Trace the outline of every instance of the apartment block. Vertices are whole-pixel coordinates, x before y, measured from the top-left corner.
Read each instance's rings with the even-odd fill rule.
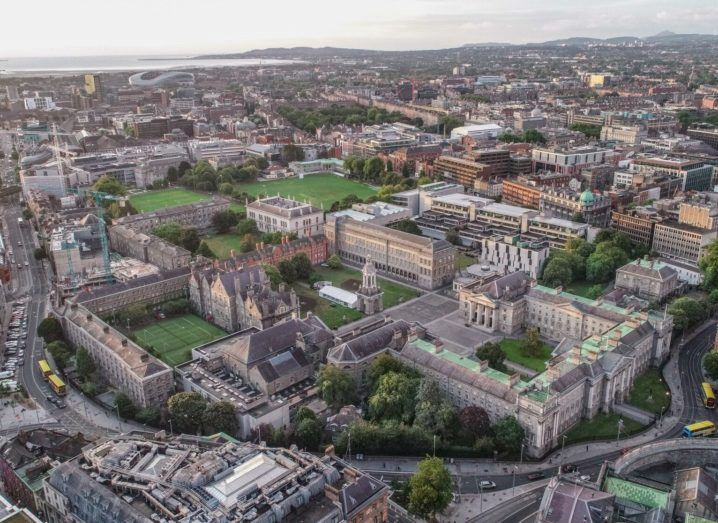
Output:
[[[440,156],[434,163],[434,172],[442,176],[449,181],[463,186],[470,189],[474,189],[474,184],[477,179],[489,177],[493,174],[493,167],[473,160],[448,156]]]

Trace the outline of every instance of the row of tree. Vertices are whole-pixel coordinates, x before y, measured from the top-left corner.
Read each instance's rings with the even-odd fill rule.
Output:
[[[309,133],[314,134],[316,130],[327,125],[336,125],[340,124],[355,125],[390,123],[400,121],[407,121],[407,117],[396,111],[391,113],[383,109],[374,107],[368,108],[357,104],[349,105],[333,105],[328,107],[316,109],[283,106],[278,109],[279,114],[286,118],[292,125]]]

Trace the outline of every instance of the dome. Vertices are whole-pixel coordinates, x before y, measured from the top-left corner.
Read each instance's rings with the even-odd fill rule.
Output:
[[[595,197],[593,193],[589,190],[587,190],[580,194],[580,202],[585,205],[591,204],[595,202]]]

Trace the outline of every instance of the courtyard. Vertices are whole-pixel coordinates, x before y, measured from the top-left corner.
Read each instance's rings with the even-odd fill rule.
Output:
[[[174,367],[191,359],[191,350],[194,348],[222,337],[227,336],[226,332],[215,326],[192,314],[185,314],[180,316],[157,321],[133,332],[138,344],[147,349],[151,347],[159,358],[169,365]]]

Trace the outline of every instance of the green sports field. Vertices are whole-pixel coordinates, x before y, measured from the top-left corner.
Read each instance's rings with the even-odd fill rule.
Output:
[[[151,212],[159,209],[172,207],[194,203],[209,199],[209,195],[195,192],[182,188],[174,188],[170,189],[144,192],[131,195],[129,199],[132,206],[139,212]]]
[[[273,196],[279,193],[282,196],[301,201],[307,200],[317,207],[324,205],[324,209],[328,211],[333,202],[340,200],[348,195],[353,194],[360,198],[365,199],[375,194],[376,190],[364,184],[329,173],[306,174],[302,180],[297,177],[263,182],[247,183],[241,183],[237,185],[238,189],[253,196],[264,194]]]
[[[184,315],[159,321],[139,330],[134,332],[138,343],[145,348],[149,346],[153,347],[161,359],[169,365],[175,366],[191,359],[191,349],[227,335],[224,331],[192,314]]]

